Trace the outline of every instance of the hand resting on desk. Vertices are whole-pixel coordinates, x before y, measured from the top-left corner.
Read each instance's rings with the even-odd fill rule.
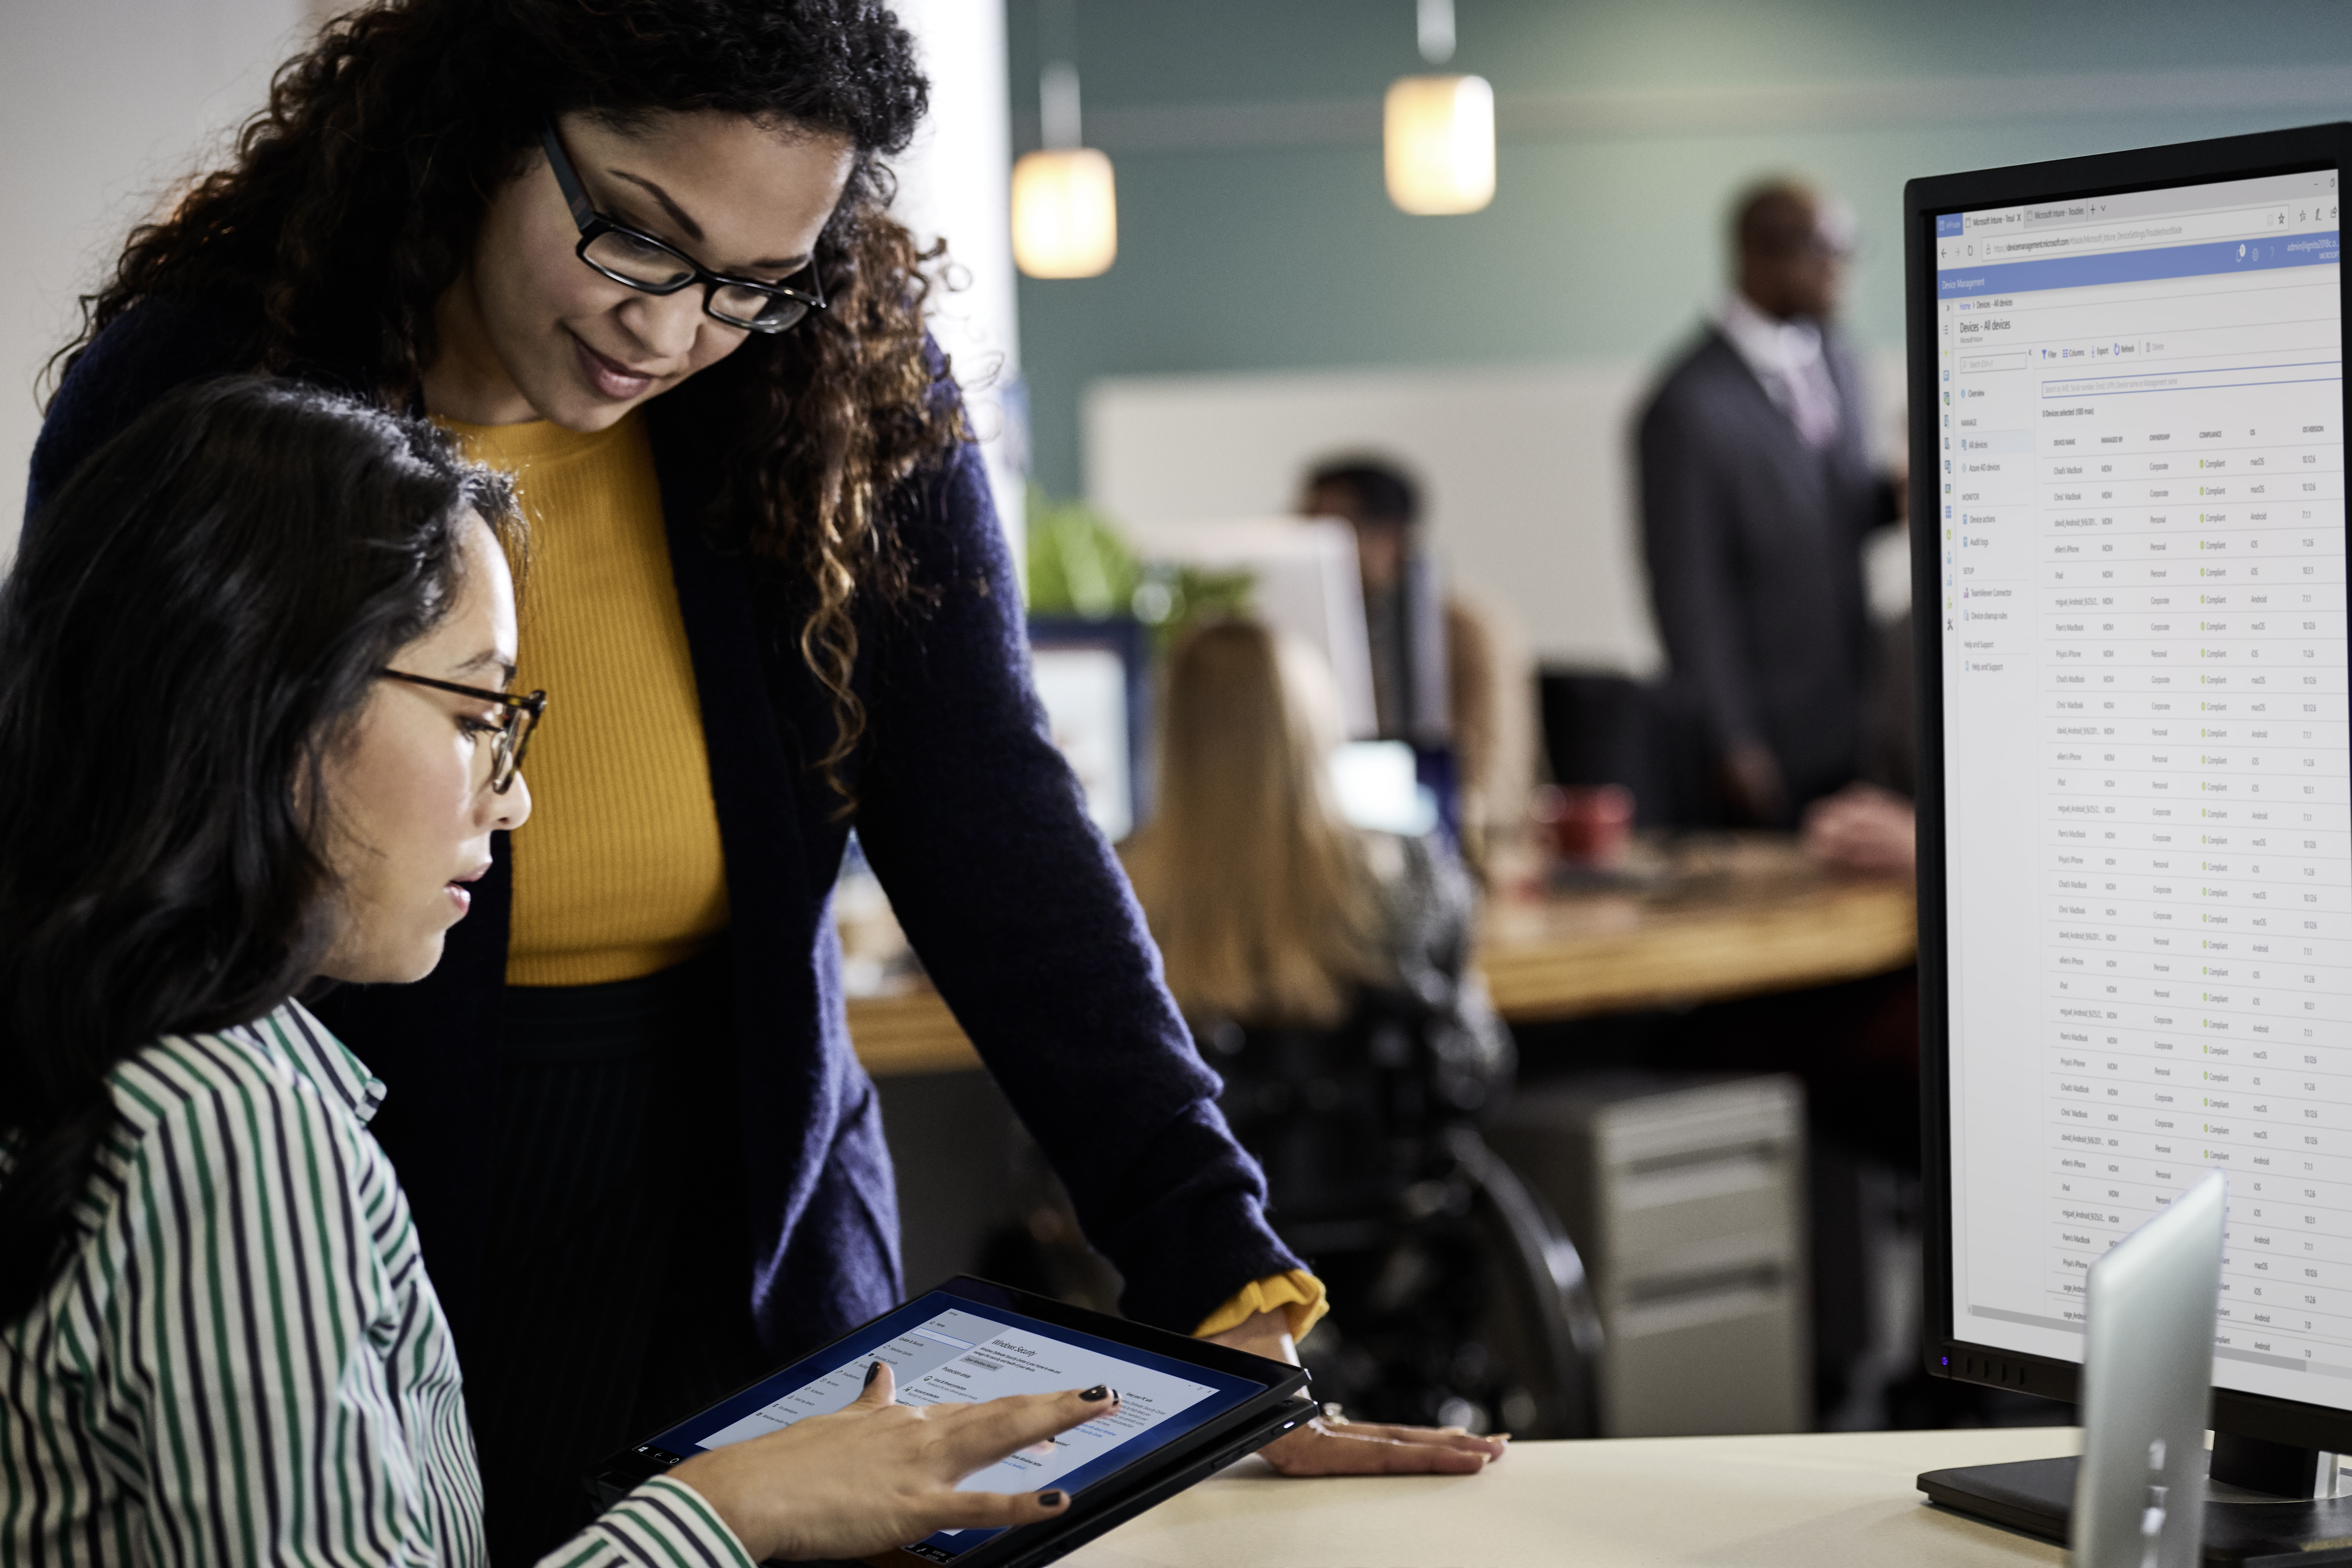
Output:
[[[1508,1436],[1477,1436],[1459,1428],[1434,1428],[1341,1421],[1318,1417],[1258,1450],[1279,1474],[1292,1477],[1477,1472],[1507,1451]],[[1217,1343],[1295,1365],[1298,1360],[1284,1312],[1263,1311],[1232,1329],[1208,1337]]]
[[[1916,868],[1915,807],[1907,798],[1871,784],[1857,783],[1811,805],[1803,822],[1803,843],[1808,853],[1834,868],[1872,874],[1909,875]]]

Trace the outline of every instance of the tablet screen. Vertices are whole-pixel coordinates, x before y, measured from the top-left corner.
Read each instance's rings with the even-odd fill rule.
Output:
[[[657,1436],[647,1446],[667,1456],[685,1457],[763,1436],[807,1417],[838,1411],[860,1396],[867,1366],[877,1359],[892,1365],[901,1404],[974,1403],[1013,1394],[1048,1393],[1108,1384],[1120,1394],[1116,1414],[1083,1424],[1055,1437],[1052,1454],[1017,1453],[968,1478],[958,1489],[1014,1493],[1059,1486],[1075,1493],[1246,1402],[1265,1389],[1246,1379],[938,1291],[908,1303],[817,1356],[803,1361]],[[1003,1532],[976,1529],[937,1533],[908,1550],[946,1563]]]

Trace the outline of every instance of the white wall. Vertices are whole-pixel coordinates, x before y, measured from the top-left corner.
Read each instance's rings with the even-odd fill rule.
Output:
[[[19,270],[0,300],[0,561],[14,552],[27,460],[39,422],[37,382],[47,356],[75,331],[77,296],[95,287],[131,226],[165,204],[171,188],[265,100],[268,73],[300,44],[316,16],[341,8],[331,0],[9,0],[0,6],[0,196]],[[945,236],[965,287],[937,300],[933,325],[971,395],[973,419],[988,446],[1000,508],[1018,545],[1024,461],[1009,216],[1010,128],[1003,5],[996,0],[902,0],[898,8],[920,40],[933,80],[933,115],[900,164],[899,214],[926,237]]]
[[[931,113],[908,152],[895,162],[900,187],[893,211],[927,245],[943,237],[948,244],[950,289],[933,295],[930,317],[933,332],[950,357],[988,460],[998,509],[1020,561],[1027,468],[1025,407],[1021,396],[1015,274],[1010,231],[1011,117],[1008,96],[1004,7],[1001,0],[898,0],[893,8],[918,39],[930,84]]]
[[[1399,458],[1421,478],[1431,537],[1457,583],[1511,614],[1538,659],[1646,675],[1659,665],[1633,511],[1630,427],[1656,367],[1631,362],[1583,362],[1551,365],[1105,378],[1089,386],[1082,415],[1088,500],[1116,521],[1145,526],[1289,511],[1307,465],[1337,452],[1370,450]],[[1902,363],[1900,353],[1870,364],[1873,436],[1884,451],[1899,446]],[[1897,547],[1893,560],[1873,560],[1882,609],[1906,593]]]
[[[9,0],[0,6],[0,211],[7,215],[14,274],[0,299],[0,560],[13,553],[29,454],[39,421],[37,384],[46,360],[76,329],[76,296],[95,288],[131,226],[159,208],[174,182],[196,167],[197,158],[264,101],[268,73],[299,45],[306,28],[303,0]]]

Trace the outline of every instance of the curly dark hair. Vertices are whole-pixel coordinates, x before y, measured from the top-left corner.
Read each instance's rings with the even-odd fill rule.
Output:
[[[957,403],[939,395],[925,347],[926,266],[940,262],[886,213],[893,184],[881,159],[906,147],[929,103],[909,36],[876,0],[378,0],[341,16],[275,75],[269,103],[242,129],[229,166],[198,176],[167,217],[133,231],[108,283],[84,300],[83,331],[59,356],[67,368],[109,324],[151,296],[224,300],[247,313],[251,365],[278,374],[321,366],[363,369],[387,402],[409,398],[436,352],[435,304],[467,263],[490,195],[526,167],[547,120],[572,111],[625,129],[659,111],[714,110],[846,138],[856,153],[845,192],[817,241],[814,261],[830,306],[783,335],[756,335],[697,378],[696,401],[719,421],[729,459],[716,521],[765,561],[793,570],[806,584],[799,653],[831,694],[836,733],[816,766],[848,806],[842,770],[867,725],[852,678],[860,642],[853,605],[862,594],[896,603],[908,592],[906,568],[892,547],[887,500],[901,482],[966,434]]]

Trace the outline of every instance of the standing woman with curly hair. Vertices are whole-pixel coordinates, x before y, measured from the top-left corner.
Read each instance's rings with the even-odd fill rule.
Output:
[[[1322,1288],[1266,1226],[1260,1174],[1226,1132],[1126,885],[1047,737],[1029,684],[1017,587],[952,380],[923,331],[924,259],[887,211],[888,170],[925,111],[926,88],[907,34],[874,0],[382,0],[342,17],[283,70],[227,166],[199,178],[165,219],[134,231],[74,346],[34,458],[30,514],[89,451],[175,384],[260,369],[425,413],[519,482],[535,552],[519,680],[564,695],[532,753],[540,815],[496,855],[430,980],[331,994],[317,1012],[391,1087],[376,1131],[400,1169],[465,1362],[495,1557],[534,1557],[584,1521],[581,1469],[629,1438],[883,1310],[899,1296],[895,1200],[875,1094],[849,1048],[827,900],[853,826],[939,987],[1071,1191],[1091,1241],[1121,1269],[1133,1317],[1281,1355],[1321,1310]],[[1500,1445],[1455,1434],[1328,1428],[1297,1433],[1268,1454],[1292,1472],[1478,1468]]]

